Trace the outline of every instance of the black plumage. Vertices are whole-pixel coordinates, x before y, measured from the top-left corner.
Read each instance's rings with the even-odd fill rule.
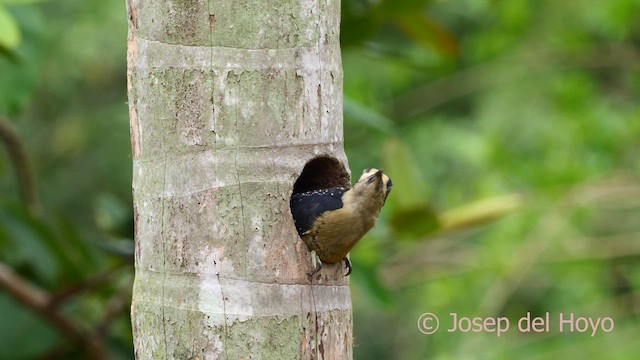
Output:
[[[342,196],[348,189],[341,187],[334,187],[336,188],[323,189],[300,193],[293,194],[290,201],[290,205],[296,228],[300,236],[310,229],[316,218],[325,212],[342,208],[343,206]]]

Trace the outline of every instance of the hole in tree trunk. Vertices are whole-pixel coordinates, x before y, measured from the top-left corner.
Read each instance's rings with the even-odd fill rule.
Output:
[[[313,159],[306,164],[301,174],[295,182],[293,190],[293,194],[297,194],[315,190],[342,187],[348,189],[350,188],[350,177],[342,163],[333,157],[321,156]]]
[[[340,198],[346,189],[350,189],[350,177],[342,163],[334,157],[322,156],[310,160],[304,167],[300,175],[294,185],[290,201],[291,211],[298,233],[301,237],[304,232],[310,228],[314,220],[322,211],[333,210],[342,206]],[[333,189],[328,191],[309,194],[303,194],[318,190],[329,189]]]

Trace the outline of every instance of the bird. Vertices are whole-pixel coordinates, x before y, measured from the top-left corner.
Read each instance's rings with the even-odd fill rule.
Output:
[[[311,277],[321,269],[323,263],[333,264],[343,260],[347,269],[345,276],[351,275],[352,267],[347,255],[357,242],[375,225],[380,211],[386,201],[392,186],[392,181],[383,171],[373,168],[368,168],[363,170],[362,174],[356,183],[349,189],[342,187],[327,188],[292,194],[290,202],[290,206],[297,232],[311,251],[312,255],[313,269],[307,275]]]

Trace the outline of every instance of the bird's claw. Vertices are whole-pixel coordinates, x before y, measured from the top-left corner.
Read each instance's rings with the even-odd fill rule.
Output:
[[[319,272],[322,267],[323,263],[322,262],[317,255],[316,251],[312,251],[311,254],[313,267],[311,271],[306,274],[310,277],[311,277],[317,273],[318,272]]]
[[[307,277],[311,277],[317,273],[319,272],[323,265],[322,261],[320,259],[315,251],[311,252],[313,266],[310,272],[307,272]],[[344,276],[348,276],[351,274],[352,270],[352,266],[350,260],[346,257],[341,260],[344,261],[347,272]]]
[[[352,267],[350,261],[346,256],[343,260],[345,262],[345,266],[347,269],[347,273],[343,276],[349,276],[352,271]]]

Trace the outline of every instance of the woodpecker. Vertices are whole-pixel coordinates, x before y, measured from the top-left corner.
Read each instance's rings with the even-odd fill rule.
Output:
[[[337,187],[293,194],[290,201],[290,205],[296,228],[300,236],[312,252],[313,270],[307,275],[312,276],[319,271],[323,263],[336,263],[343,260],[347,269],[346,277],[351,273],[352,268],[347,255],[354,245],[375,225],[380,211],[392,187],[392,180],[381,170],[370,168],[364,170],[361,176],[351,189]],[[316,266],[317,257],[321,262]]]

